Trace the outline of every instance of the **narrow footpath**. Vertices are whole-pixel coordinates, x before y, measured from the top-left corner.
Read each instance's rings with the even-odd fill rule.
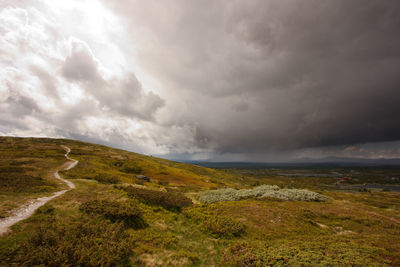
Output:
[[[70,153],[71,149],[65,146],[63,146],[66,150],[65,158],[69,161],[65,164],[61,166],[63,167],[54,173],[54,177],[60,180],[68,185],[69,189],[62,190],[54,193],[51,196],[38,198],[30,201],[28,204],[25,204],[18,208],[13,211],[11,216],[4,218],[0,219],[0,235],[2,235],[8,231],[11,226],[21,221],[30,217],[37,209],[45,204],[49,201],[61,195],[74,188],[76,186],[71,182],[60,177],[58,172],[61,170],[68,170],[74,167],[78,164],[78,161],[70,158],[68,155]]]

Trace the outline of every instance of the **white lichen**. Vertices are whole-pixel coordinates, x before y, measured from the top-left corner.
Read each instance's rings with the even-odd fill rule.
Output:
[[[258,198],[276,198],[281,200],[304,201],[325,201],[329,198],[318,193],[307,190],[295,189],[282,189],[275,185],[264,185],[249,189],[242,189],[238,190],[231,188],[220,189],[218,190],[205,191],[199,194],[199,201],[206,204],[218,202],[223,201],[236,201],[241,199],[253,197]]]

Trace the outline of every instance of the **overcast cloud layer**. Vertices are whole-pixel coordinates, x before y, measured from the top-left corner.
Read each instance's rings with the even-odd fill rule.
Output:
[[[0,135],[68,137],[109,144],[139,152],[191,159],[238,160],[280,160],[292,157],[315,156],[400,157],[400,151],[400,82],[400,1],[341,0],[197,1],[103,1],[99,0],[43,1],[4,1],[0,2]]]

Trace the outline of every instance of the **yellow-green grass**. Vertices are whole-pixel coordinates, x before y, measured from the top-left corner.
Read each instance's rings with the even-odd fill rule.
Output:
[[[44,175],[64,162],[62,144],[72,148],[70,156],[80,161],[74,169],[62,172],[62,176],[74,182],[76,188],[49,202],[31,217],[13,226],[12,232],[0,238],[0,261],[4,265],[22,266],[35,264],[52,265],[106,264],[128,266],[263,266],[267,265],[284,266],[306,265],[311,266],[369,266],[400,265],[400,194],[388,192],[349,193],[324,190],[321,182],[315,179],[304,187],[319,189],[318,192],[331,198],[326,202],[280,201],[273,199],[249,199],[223,202],[207,205],[194,204],[180,211],[166,209],[159,205],[149,204],[129,195],[123,188],[130,185],[165,191],[181,191],[195,200],[197,191],[223,187],[248,188],[255,178],[240,180],[237,173],[209,169],[182,163],[177,163],[98,145],[63,139],[40,139],[0,138],[2,146],[5,140],[15,143],[15,151],[23,146],[39,149],[29,158],[38,164],[38,172]],[[111,221],[104,217],[90,214],[80,211],[81,204],[94,200],[104,200],[110,202],[130,203],[140,209],[146,226],[137,228]],[[117,177],[118,184],[95,180],[100,175]],[[134,171],[152,178],[150,183],[135,184],[139,182]],[[19,160],[12,148],[2,155],[12,160]],[[265,178],[272,182],[287,181],[274,176]],[[70,244],[88,244],[86,250],[80,246],[74,247]],[[55,158],[46,158],[44,154],[52,154]],[[24,192],[27,197],[38,193]],[[73,237],[62,231],[72,231]],[[128,171],[123,169],[128,161]],[[113,237],[107,239],[104,233]],[[15,193],[16,200],[20,193]]]
[[[70,156],[80,161],[80,164],[74,168],[64,173],[65,177],[72,179],[76,177],[91,179],[96,179],[96,177],[113,177],[118,179],[122,183],[134,183],[141,180],[136,179],[136,175],[144,175],[150,178],[155,183],[159,182],[175,186],[184,190],[189,188],[193,189],[208,188],[214,188],[231,185],[234,177],[224,172],[212,169],[163,159],[139,154],[103,146],[80,142],[66,140],[65,143],[71,148],[71,152]]]
[[[221,202],[203,207],[205,213],[234,218],[246,225],[246,234],[236,243],[245,242],[256,247],[253,252],[265,255],[266,265],[268,257],[272,260],[282,257],[283,263],[294,264],[293,258],[298,258],[298,264],[305,263],[301,260],[314,259],[308,250],[317,250],[316,254],[322,253],[319,258],[322,262],[308,262],[312,265],[324,264],[322,260],[332,264],[344,257],[343,265],[350,264],[361,265],[366,263],[371,264],[391,264],[396,266],[400,264],[400,213],[398,209],[384,210],[364,204],[364,194],[353,194],[345,199],[333,200],[325,203],[321,202],[311,202],[243,200],[239,201]],[[278,255],[269,255],[268,251],[263,252],[256,246],[268,247]],[[398,207],[400,196],[397,195],[391,203]],[[378,193],[377,198],[385,198],[387,193]],[[339,194],[330,194],[331,197],[335,197]],[[228,251],[226,257],[230,259]]]
[[[207,265],[217,261],[221,255],[223,247],[218,240],[196,228],[195,224],[185,218],[183,214],[167,210],[161,207],[149,206],[137,200],[129,198],[123,190],[115,189],[113,185],[104,185],[95,181],[76,179],[74,184],[78,187],[45,205],[53,207],[54,211],[49,214],[42,214],[38,212],[33,216],[25,221],[12,227],[12,233],[0,239],[0,261],[9,263],[20,264],[24,262],[25,251],[20,247],[25,243],[30,242],[29,235],[38,226],[45,227],[50,222],[60,225],[72,224],[78,221],[89,220],[87,215],[79,211],[80,204],[91,200],[126,201],[131,201],[143,211],[143,217],[148,227],[141,229],[126,228],[126,232],[132,237],[131,264],[143,264],[155,261],[165,264],[179,265],[185,263],[189,264],[200,263]],[[37,253],[40,254],[41,248],[37,247]]]
[[[65,150],[61,147],[56,145],[53,140],[49,139],[45,141],[31,138],[22,138],[0,137],[0,217],[4,217],[9,215],[9,211],[14,209],[31,199],[43,196],[46,196],[64,186],[58,180],[54,179],[53,174],[56,169],[65,162]]]

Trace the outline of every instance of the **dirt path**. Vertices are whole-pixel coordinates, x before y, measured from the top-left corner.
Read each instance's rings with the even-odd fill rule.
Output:
[[[32,215],[37,209],[45,204],[49,201],[57,197],[74,188],[76,186],[71,182],[60,177],[58,171],[63,170],[68,170],[74,167],[78,164],[78,161],[67,157],[71,150],[68,147],[64,146],[63,147],[67,151],[65,155],[66,159],[70,161],[66,162],[61,168],[54,173],[54,177],[62,181],[68,185],[69,189],[62,190],[54,193],[51,196],[38,198],[30,201],[28,204],[25,204],[18,208],[13,211],[11,216],[1,219],[0,220],[0,235],[2,235],[8,231],[9,227],[17,223],[22,220],[26,219]]]

